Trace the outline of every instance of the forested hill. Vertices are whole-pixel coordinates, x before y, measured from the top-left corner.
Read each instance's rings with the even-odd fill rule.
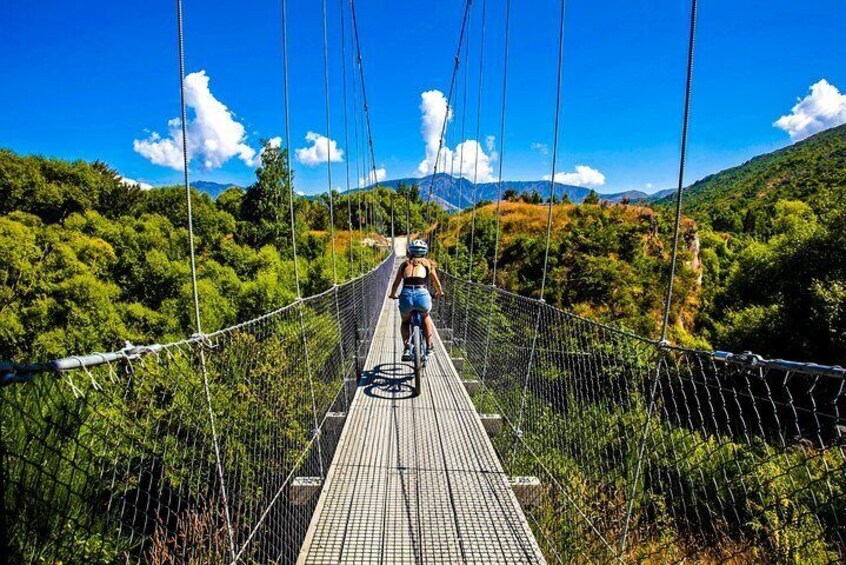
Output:
[[[804,201],[817,211],[830,204],[833,192],[846,185],[846,124],[822,132],[783,149],[756,157],[743,164],[706,177],[687,188],[684,197],[684,212],[709,223],[718,231],[765,236],[772,235],[772,219],[775,213],[775,205],[779,200],[790,199]],[[660,202],[668,205],[674,199],[671,195]]]
[[[0,148],[0,359],[24,362],[122,348],[126,339],[138,344],[185,338],[194,332],[190,311],[192,289],[188,258],[187,212],[184,188],[177,186],[145,190],[125,184],[117,173],[104,164],[24,156]],[[230,188],[215,199],[194,189],[193,213],[203,331],[210,332],[277,308],[295,299],[294,270],[288,209],[289,203],[284,151],[266,147],[255,183],[245,190]],[[383,256],[376,249],[360,245],[363,234],[379,223],[385,229],[394,192],[386,189],[348,196],[336,195],[336,244],[339,279],[345,279],[371,267]],[[302,290],[309,295],[332,285],[327,198],[294,198]],[[423,216],[433,217],[437,207],[414,201],[409,212],[414,230],[423,228]],[[398,229],[404,231],[406,214],[398,215]],[[351,210],[354,232],[348,236]]]
[[[707,348],[757,352],[765,356],[846,365],[846,130],[844,125],[698,181],[686,191],[681,275],[675,292],[671,336],[675,341]],[[666,283],[671,207],[671,197],[647,207],[606,204],[557,205],[553,233],[548,301],[593,318],[619,323],[648,336],[654,336]],[[537,292],[542,271],[543,233],[546,206],[516,202],[503,206],[503,237],[499,259],[499,284],[519,294]],[[470,211],[450,221],[444,238],[447,266],[459,272],[466,268],[470,234]],[[490,208],[482,208],[476,225],[475,280],[485,280],[490,265],[492,221]]]
[[[603,202],[592,204],[558,204],[554,206],[546,300],[552,304],[586,317],[622,325],[647,337],[656,337],[660,331],[663,295],[665,291],[672,229],[671,215],[668,210],[654,210],[648,207]],[[521,201],[509,202],[500,205],[501,227],[496,284],[509,291],[538,297],[543,269],[548,205]],[[448,271],[467,277],[468,255],[473,248],[473,280],[490,282],[496,233],[497,206],[490,204],[477,209],[475,222],[471,210],[452,217],[441,235],[442,247],[437,259]],[[694,222],[686,219],[683,223],[684,238],[672,315],[671,336],[675,342],[699,346],[708,344],[692,337],[693,321],[698,310],[700,269],[697,228]]]

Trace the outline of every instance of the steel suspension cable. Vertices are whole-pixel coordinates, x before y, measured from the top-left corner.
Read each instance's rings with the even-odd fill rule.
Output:
[[[468,258],[468,273],[467,280],[472,282],[472,274],[475,232],[478,190],[478,171],[480,144],[481,126],[481,117],[483,86],[484,54],[486,31],[486,8],[487,0],[482,0],[482,25],[480,43],[480,51],[479,68],[477,102],[476,145],[474,167],[473,184],[474,182],[471,219],[471,229],[470,246]]]
[[[526,405],[530,375],[534,367],[541,314],[541,309],[545,303],[544,295],[548,271],[548,262],[550,246],[554,204],[555,173],[556,169],[561,99],[561,90],[563,63],[564,45],[565,0],[561,0],[560,5],[558,54],[556,88],[556,97],[554,117],[553,138],[552,171],[550,182],[549,210],[547,219],[544,264],[540,296],[538,304],[538,313],[536,317],[529,359],[526,371],[515,433],[515,440],[512,451],[512,466],[516,460],[519,441],[522,436],[522,425]]]
[[[431,203],[431,198],[438,166],[443,149],[446,130],[449,119],[449,112],[454,91],[457,74],[460,67],[461,55],[461,50],[463,44],[472,2],[472,0],[466,0],[459,36],[458,43],[454,59],[454,64],[446,101],[446,110],[439,138],[439,143],[432,169],[427,201]],[[432,233],[430,228],[429,238],[431,243]]]
[[[502,101],[500,119],[500,150],[498,168],[497,192],[495,218],[495,238],[492,261],[492,285],[495,289],[497,285],[496,277],[499,249],[501,222],[501,201],[503,177],[503,167],[505,143],[504,142],[506,115],[508,61],[510,32],[511,0],[506,0],[506,6],[504,38],[503,70],[502,91]],[[484,384],[486,381],[489,361],[490,343],[492,333],[494,310],[494,299],[495,293],[491,293],[491,298],[487,328],[483,366],[481,378]]]
[[[661,341],[665,341],[667,333],[674,286],[678,249],[680,225],[681,221],[682,205],[688,134],[694,58],[697,5],[697,0],[692,0],[688,45],[682,129],[681,135],[678,180],[676,194],[673,241],[670,265],[670,272],[664,307],[661,336]]]
[[[550,184],[549,206],[546,229],[544,263],[540,296],[541,303],[545,300],[545,291],[548,273],[549,256],[554,207],[555,181],[558,151],[558,143],[560,124],[561,94],[564,47],[564,30],[565,0],[562,0],[559,24],[559,36],[555,110],[552,155],[552,162]]]
[[[183,29],[183,11],[182,0],[177,0],[178,47],[179,65],[180,100],[180,114],[182,146],[183,170],[183,179],[187,205],[187,214],[190,261],[192,280],[192,290],[194,309],[196,334],[202,334],[201,318],[200,314],[193,227],[192,197],[189,179],[187,136],[187,118],[185,94],[184,34]]]
[[[362,230],[362,235],[369,237],[370,235],[366,204],[363,193],[366,186],[367,170],[365,152],[361,141],[362,137],[360,133],[361,125],[361,113],[358,102],[358,94],[357,73],[353,72],[352,76],[353,82],[352,94],[353,100],[353,123],[354,143],[356,150],[357,194],[357,216],[359,229]],[[364,254],[362,250],[359,256],[359,270],[361,274],[364,270]]]
[[[471,217],[470,246],[468,252],[467,281],[472,283],[473,254],[475,250],[475,230],[477,210],[478,184],[478,171],[481,129],[481,116],[483,85],[484,57],[486,30],[486,10],[487,0],[482,0],[482,4],[479,65],[476,117],[476,141],[473,180],[473,189]],[[466,345],[469,326],[470,304],[470,296],[469,291],[465,297],[465,315],[464,332],[462,343]]]
[[[675,218],[669,280],[664,308],[661,337],[659,347],[667,344],[666,338],[672,295],[678,247],[678,239],[680,227],[685,164],[691,100],[698,1],[691,0],[687,57],[686,66],[686,77],[679,163],[679,174],[676,195]],[[640,441],[636,466],[618,554],[621,559],[624,554],[633,512],[638,483],[641,475],[647,440],[655,407],[660,377],[660,368],[662,361],[662,355],[658,355],[653,383],[651,387],[646,419]]]
[[[182,0],[176,0],[179,70],[180,98],[180,109],[183,167],[183,178],[186,197],[190,261],[192,280],[192,289],[196,330],[196,336],[203,337],[200,312],[193,226],[192,197],[189,179],[189,160],[187,144],[187,116],[185,95],[184,24]],[[203,340],[203,345],[199,349],[199,358],[214,450],[216,471],[220,482],[220,490],[230,547],[229,548],[233,561],[235,556],[235,540],[226,487],[215,419],[208,380],[208,371],[206,365]]]
[[[328,32],[327,4],[327,0],[322,0],[322,7],[323,50],[324,76],[324,91],[327,146],[331,141],[331,115],[330,108],[331,104],[329,78]],[[336,287],[338,283],[336,254],[334,204],[334,200],[332,182],[332,164],[331,155],[327,152],[327,176],[329,203],[329,212],[330,216],[329,225],[331,244],[331,259],[333,275],[333,283]]]
[[[344,2],[339,2],[340,12],[341,42],[342,80],[343,105],[344,127],[344,147],[348,149],[347,159],[345,161],[345,169],[346,175],[345,182],[347,201],[349,249],[349,255],[350,273],[352,273],[353,266],[355,262],[354,256],[352,212],[352,196],[350,193],[350,165],[349,136],[347,82],[346,24]]]
[[[459,166],[457,180],[459,188],[458,197],[458,210],[456,217],[463,211],[462,188],[465,143],[466,137],[466,117],[467,95],[469,80],[469,64],[465,64],[464,69],[464,80],[462,85],[460,82],[460,76],[458,85],[462,91],[461,127],[458,145],[455,145],[457,150],[460,144],[460,151],[453,150],[453,169],[454,171],[455,155],[459,154],[458,162]],[[457,228],[456,231],[456,241],[454,257],[455,266],[454,268],[458,273],[461,227],[461,223],[456,219]],[[472,24],[472,17],[467,23],[466,38],[464,50],[464,58],[465,62],[469,61],[469,47],[471,42]],[[455,309],[454,304],[451,310],[451,315],[450,326],[455,329]],[[448,104],[447,109],[447,116],[450,109]]]
[[[304,306],[301,287],[297,253],[296,230],[294,207],[294,192],[290,153],[290,107],[289,84],[289,65],[287,27],[287,0],[281,0],[282,14],[283,83],[284,112],[285,120],[286,168],[289,197],[289,217],[293,260],[297,295],[300,332],[304,355],[304,358],[311,396],[315,439],[316,441],[320,476],[324,477],[324,465],[319,433],[319,422],[313,375],[310,359],[303,312]]]
[[[333,275],[333,290],[335,305],[338,336],[338,342],[343,378],[346,378],[345,358],[346,360],[343,331],[341,320],[337,265],[335,231],[334,194],[332,183],[332,174],[331,155],[327,154],[327,177],[329,200],[329,224],[331,243],[331,256]],[[327,6],[327,0],[322,0],[323,49],[324,75],[325,110],[327,139],[331,141],[331,116],[330,109],[331,105],[329,75],[328,21]],[[347,389],[346,384],[342,382],[342,387],[345,394],[345,402]],[[353,245],[350,240],[349,245]]]
[[[367,97],[365,75],[360,39],[358,29],[357,17],[355,9],[355,0],[350,0],[351,20],[355,47],[359,72],[365,123],[366,127],[367,141],[371,163],[373,183],[377,183],[378,179],[372,128]]]

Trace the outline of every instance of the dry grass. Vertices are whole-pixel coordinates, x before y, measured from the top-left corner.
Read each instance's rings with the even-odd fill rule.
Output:
[[[212,502],[199,508],[192,508],[179,515],[175,531],[171,531],[163,524],[159,524],[150,540],[150,546],[146,554],[145,561],[153,565],[202,564],[226,562],[230,558],[228,532],[216,504]]]

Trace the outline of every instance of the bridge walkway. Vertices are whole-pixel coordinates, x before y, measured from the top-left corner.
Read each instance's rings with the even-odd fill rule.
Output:
[[[395,301],[385,300],[365,368],[298,560],[301,564],[362,563],[543,563],[544,559],[493,448],[440,338],[436,336],[436,348],[423,377],[422,395],[413,398],[413,376],[410,364],[401,363],[400,319]]]

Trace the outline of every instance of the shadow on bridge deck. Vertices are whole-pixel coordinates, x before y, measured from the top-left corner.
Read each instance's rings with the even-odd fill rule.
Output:
[[[410,365],[398,362],[401,352],[398,312],[394,301],[385,301],[362,378],[299,557],[299,564],[416,562],[537,563],[545,562],[491,443],[440,339],[423,377],[422,395],[413,397],[413,375]]]

